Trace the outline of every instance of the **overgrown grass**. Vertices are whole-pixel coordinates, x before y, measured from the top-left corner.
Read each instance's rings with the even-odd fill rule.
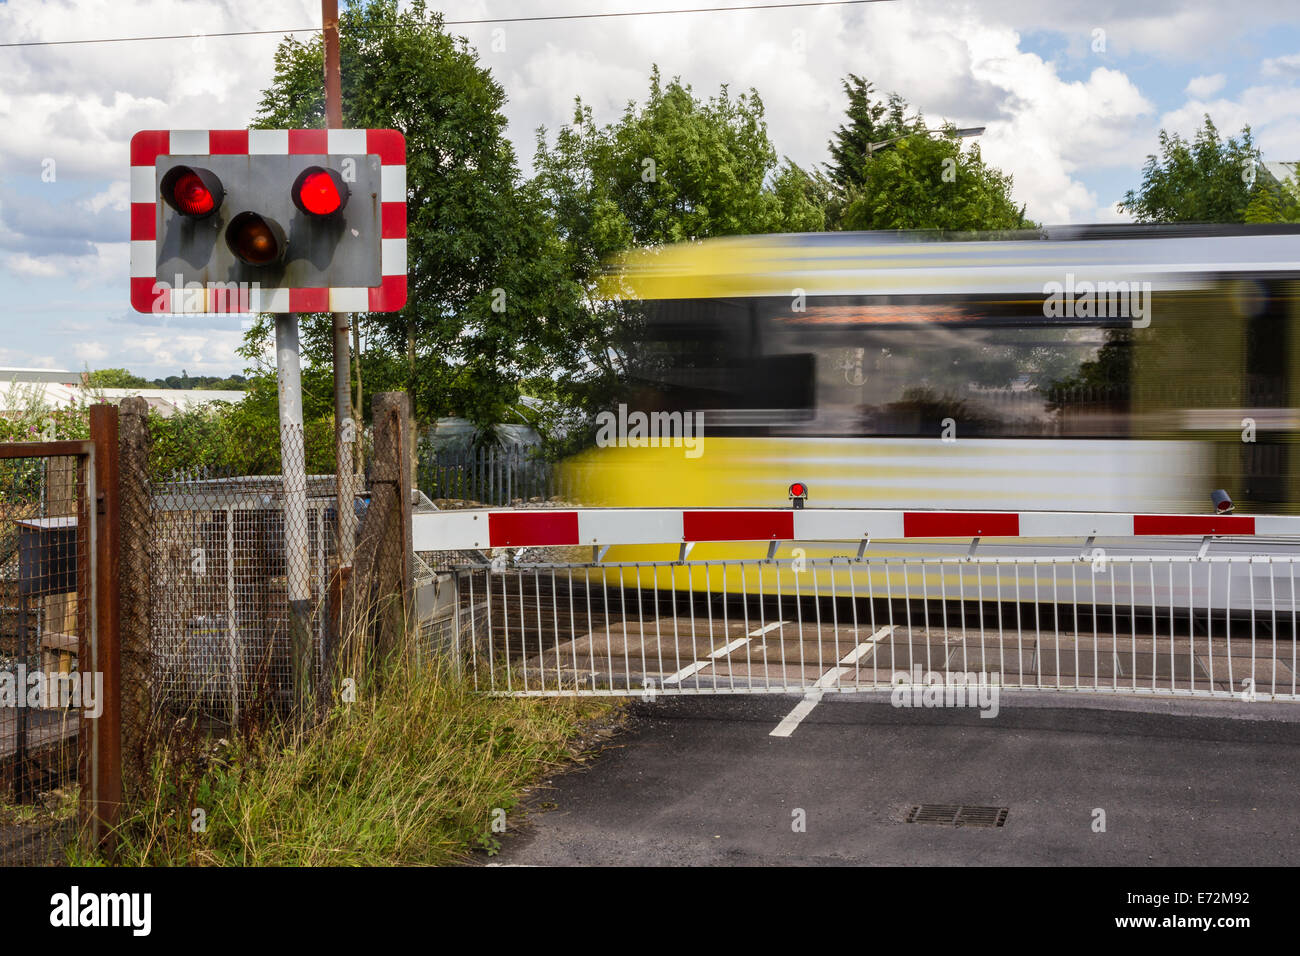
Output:
[[[492,823],[505,811],[508,828],[519,822],[514,812],[522,790],[573,757],[585,733],[614,719],[617,706],[605,700],[499,698],[477,693],[447,665],[402,662],[383,671],[383,680],[358,689],[355,703],[340,703],[324,723],[304,733],[263,732],[235,740],[215,739],[186,721],[178,722],[154,761],[149,793],[123,820],[118,830],[116,863],[127,865],[229,865],[248,866],[449,864],[469,859],[475,849],[493,853],[500,845]]]

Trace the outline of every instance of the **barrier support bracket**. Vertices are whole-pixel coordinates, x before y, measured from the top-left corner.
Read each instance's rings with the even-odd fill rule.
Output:
[[[1090,559],[1090,549],[1092,548],[1095,541],[1095,536],[1090,536],[1087,537],[1080,553],[1080,559],[1081,561]]]
[[[968,561],[972,560],[980,541],[980,537],[974,537],[972,540],[965,559]]]
[[[1203,536],[1197,555],[1198,559],[1203,559],[1206,555],[1213,536]]]
[[[679,563],[684,563],[695,545],[695,542],[683,542],[680,547],[679,552]]]
[[[781,542],[776,540],[769,541],[769,545],[766,560],[769,563],[773,562],[776,552],[779,547]]]
[[[600,563],[602,562],[610,547],[610,545],[592,545],[592,563]]]
[[[863,537],[859,544],[855,561],[861,562],[864,558],[865,552],[870,543],[870,535],[868,534]]]

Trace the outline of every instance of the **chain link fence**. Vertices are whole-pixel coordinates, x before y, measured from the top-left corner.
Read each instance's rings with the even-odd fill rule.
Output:
[[[80,653],[89,611],[86,590],[89,541],[84,514],[86,475],[84,459],[75,455],[37,456],[0,459],[0,865],[28,865],[54,862],[76,826],[78,737],[83,713],[93,717],[102,704],[103,685],[92,671],[81,673]]]
[[[175,708],[199,704],[206,713],[235,723],[242,709],[260,702],[282,707],[290,705],[296,676],[314,686],[320,683],[329,628],[328,585],[337,570],[336,546],[337,506],[334,475],[307,477],[305,512],[292,517],[295,527],[287,529],[284,488],[279,476],[255,477],[207,473],[170,477],[153,484],[151,500],[150,633],[152,652],[151,680],[156,705]],[[307,658],[296,663],[308,671],[297,676],[290,638],[289,569],[285,542],[288,529],[305,544],[310,646]],[[356,508],[364,513],[364,498]]]
[[[372,649],[395,645],[406,630],[406,620],[392,620],[406,615],[414,564],[403,524],[409,525],[411,492],[408,420],[404,402],[394,415],[392,396],[376,396],[378,421],[369,473],[355,478],[351,507],[358,523],[353,565],[340,568],[338,548],[338,492],[336,475],[310,475],[287,495],[283,477],[239,475],[210,469],[160,473],[152,470],[146,408],[129,399],[122,405],[122,618],[124,787],[129,801],[149,797],[155,757],[177,731],[247,735],[284,718],[310,722],[323,716]]]

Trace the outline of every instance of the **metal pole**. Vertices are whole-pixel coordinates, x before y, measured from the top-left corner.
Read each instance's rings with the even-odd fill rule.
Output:
[[[305,461],[298,325],[298,315],[294,313],[277,314],[275,321],[283,491],[283,515],[286,550],[286,595],[288,604],[291,659],[295,705],[300,714],[307,715],[311,684],[312,645],[310,623],[310,590]]]
[[[356,428],[351,400],[351,376],[349,346],[350,321],[347,313],[333,313],[332,318],[336,436],[337,553],[338,575],[334,582],[335,593],[331,596],[332,634],[336,648],[342,643],[344,624],[344,597],[349,585],[354,558],[356,527],[354,477]],[[322,16],[325,53],[324,60],[327,128],[342,128],[341,81],[337,0],[322,0]]]

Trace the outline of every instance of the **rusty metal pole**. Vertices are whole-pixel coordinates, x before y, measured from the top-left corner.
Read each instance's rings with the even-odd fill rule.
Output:
[[[342,128],[341,87],[337,0],[322,0],[326,110],[327,128]]]
[[[351,401],[351,376],[349,346],[350,316],[345,313],[333,313],[332,318],[336,436],[337,555],[338,571],[332,583],[330,604],[332,651],[337,650],[344,637],[346,595],[350,581],[354,559],[357,520],[354,508],[355,494],[354,485],[356,428]],[[341,80],[337,0],[322,0],[326,117],[328,129],[342,128]],[[331,653],[326,655],[327,662],[335,656]]]
[[[93,526],[94,576],[94,614],[93,643],[89,660],[95,673],[103,675],[103,705],[100,715],[83,738],[91,748],[91,836],[96,842],[108,840],[119,815],[122,795],[120,618],[119,579],[120,512],[119,487],[119,436],[118,407],[98,403],[90,408],[90,436],[94,446],[93,480],[94,500],[86,503],[94,510]]]

